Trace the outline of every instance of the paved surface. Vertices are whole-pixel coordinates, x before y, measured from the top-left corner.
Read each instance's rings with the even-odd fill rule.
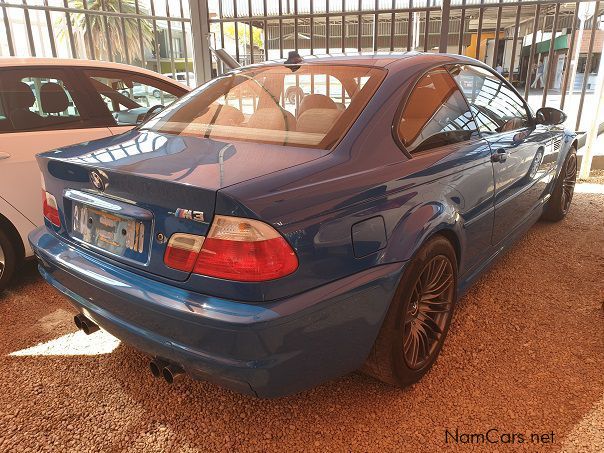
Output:
[[[569,218],[559,224],[539,223],[460,301],[445,348],[435,367],[418,385],[401,392],[357,373],[351,374],[296,396],[269,401],[240,396],[207,383],[184,380],[172,386],[151,378],[146,358],[102,331],[88,337],[74,331],[71,306],[37,277],[33,264],[22,272],[15,287],[0,297],[0,451],[130,451],[397,451],[543,451],[604,452],[604,208],[604,176],[579,186]],[[492,429],[489,439],[515,443],[483,445],[478,435]]]

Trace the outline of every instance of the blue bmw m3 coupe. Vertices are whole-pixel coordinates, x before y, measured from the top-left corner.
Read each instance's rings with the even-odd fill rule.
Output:
[[[444,54],[407,53],[317,58],[260,64],[234,70],[203,85],[130,132],[38,155],[43,177],[43,208],[46,224],[29,235],[43,277],[77,307],[76,325],[88,333],[102,328],[149,355],[152,374],[170,381],[185,374],[259,397],[276,397],[297,392],[357,369],[401,388],[419,380],[431,367],[443,346],[457,300],[480,274],[538,219],[561,220],[569,210],[577,172],[576,136],[562,127],[566,115],[557,109],[544,108],[534,113],[511,85],[493,70],[471,58]]]

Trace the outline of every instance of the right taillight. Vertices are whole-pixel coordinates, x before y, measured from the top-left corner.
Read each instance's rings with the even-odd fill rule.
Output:
[[[51,222],[54,226],[59,227],[61,226],[57,203],[55,197],[51,194],[43,190],[42,192],[43,206],[43,214],[45,218]]]
[[[298,268],[298,261],[295,253],[287,241],[271,226],[256,220],[216,215],[207,237],[184,234],[172,235],[164,260],[170,267],[188,270],[194,255],[196,259],[192,268],[193,273],[230,280],[253,282],[277,279],[292,273]],[[188,238],[188,242],[179,247],[169,247],[176,235]],[[200,249],[195,253],[194,238],[201,240]],[[172,250],[169,255],[173,255],[179,259],[169,258],[168,250]],[[175,266],[176,261],[183,263],[181,267]]]
[[[168,266],[172,268],[187,272],[191,272],[198,257],[198,254],[204,241],[204,237],[190,234],[177,233],[172,235],[168,243],[164,256],[164,263]]]

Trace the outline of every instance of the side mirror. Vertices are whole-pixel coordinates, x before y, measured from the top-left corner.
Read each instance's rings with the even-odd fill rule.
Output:
[[[157,114],[162,110],[164,109],[164,105],[157,105],[153,106],[143,114],[139,115],[137,119],[137,124],[141,124],[145,122]]]
[[[544,107],[539,109],[536,113],[536,119],[538,124],[551,125],[558,125],[563,123],[567,120],[567,115],[562,111],[556,108],[550,107]]]

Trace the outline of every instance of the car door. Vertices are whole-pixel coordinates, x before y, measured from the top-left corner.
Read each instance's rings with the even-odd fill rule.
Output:
[[[35,225],[41,225],[43,221],[40,197],[40,173],[34,156],[38,153],[73,144],[109,136],[111,132],[102,121],[91,118],[84,93],[70,68],[28,66],[26,67],[0,69],[0,104],[2,104],[2,114],[0,118],[0,196]]]
[[[141,122],[150,109],[161,109],[190,91],[186,87],[169,83],[164,80],[135,72],[118,69],[94,68],[81,68],[82,75],[89,85],[90,89],[102,99],[103,110],[112,117],[110,129],[114,135],[128,131]]]
[[[491,149],[495,182],[495,216],[492,239],[494,245],[500,242],[522,224],[538,205],[545,200],[553,166],[549,155],[553,152],[550,131],[546,126],[536,124],[526,103],[506,81],[497,75],[481,67],[470,65],[452,67],[452,72],[469,103],[481,133],[488,142]]]
[[[398,137],[405,150],[415,159],[429,158],[434,160],[434,155],[438,155],[437,164],[425,170],[426,174],[431,173],[435,180],[441,178],[442,184],[433,185],[439,192],[427,195],[428,199],[441,200],[444,206],[456,206],[461,226],[464,255],[459,271],[461,276],[478,266],[491,251],[491,238],[493,223],[493,203],[494,183],[490,149],[488,143],[480,135],[469,106],[447,69],[440,67],[430,71],[419,79],[410,95],[400,116],[397,127]]]

